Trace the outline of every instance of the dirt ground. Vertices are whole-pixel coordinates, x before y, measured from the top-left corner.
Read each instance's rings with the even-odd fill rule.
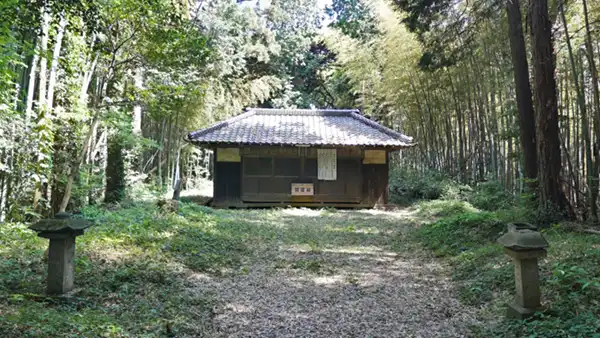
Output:
[[[369,210],[361,211],[314,210],[306,209],[282,209],[265,211],[217,211],[224,222],[231,224],[252,248],[252,254],[246,257],[242,269],[218,277],[201,274],[192,274],[187,281],[190,291],[214,295],[212,324],[215,336],[221,337],[470,337],[470,328],[479,324],[475,318],[475,310],[459,302],[447,267],[421,250],[410,234],[421,221],[407,210],[389,212]]]

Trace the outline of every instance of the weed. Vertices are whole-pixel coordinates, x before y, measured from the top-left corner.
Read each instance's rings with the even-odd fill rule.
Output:
[[[600,241],[597,236],[572,233],[556,225],[542,230],[550,244],[547,260],[541,260],[540,272],[544,302],[547,310],[528,321],[518,321],[506,319],[492,326],[477,328],[476,336],[485,337],[600,337],[600,249]],[[514,290],[514,275],[512,262],[504,254],[501,246],[495,243],[496,238],[503,232],[507,222],[529,220],[534,213],[522,208],[512,207],[508,210],[500,210],[495,213],[485,212],[466,212],[449,216],[422,227],[417,233],[417,237],[424,246],[432,250],[439,256],[446,257],[453,268],[453,278],[460,283],[459,291],[462,301],[471,305],[483,306],[493,311],[495,317],[503,315],[504,303],[509,300]]]
[[[467,212],[445,218],[420,228],[418,236],[427,248],[431,249],[439,256],[445,256],[456,255],[460,253],[477,247],[483,243],[495,240],[506,228],[505,224],[496,218],[494,214],[487,212]]]
[[[495,181],[487,181],[479,184],[474,188],[468,199],[473,206],[479,209],[489,211],[493,211],[510,208],[515,204],[515,200],[514,195],[505,189],[501,182]]]
[[[417,214],[420,216],[429,217],[443,217],[452,216],[460,214],[467,212],[476,212],[477,210],[467,202],[458,201],[450,200],[434,200],[432,201],[423,201],[418,204]]]
[[[448,177],[436,171],[430,171],[423,173],[397,168],[390,173],[390,189],[392,202],[400,204],[408,204],[415,200],[425,199],[426,200],[432,200],[441,198],[443,196],[454,196],[459,200],[458,196],[462,194],[462,188],[454,181]]]
[[[305,270],[317,274],[315,273],[320,273],[323,268],[322,262],[318,260],[312,259],[301,259],[296,261],[292,264],[292,268],[297,269]]]
[[[66,304],[57,303],[52,300],[35,294],[44,289],[45,263],[43,259],[48,242],[39,238],[23,224],[7,224],[0,227],[0,237],[3,244],[0,248],[0,298],[7,299],[8,303],[0,301],[0,333],[10,337],[33,336],[59,336],[63,337],[96,336],[160,336],[165,334],[165,322],[173,332],[199,334],[210,329],[209,310],[187,312],[192,303],[208,303],[211,299],[199,292],[195,297],[185,296],[183,270],[197,270],[217,274],[221,269],[238,266],[245,249],[240,238],[234,238],[219,230],[216,218],[193,206],[183,205],[180,211],[190,218],[174,214],[161,212],[151,202],[134,204],[127,208],[119,207],[111,211],[94,207],[84,209],[83,214],[95,224],[82,236],[77,239],[76,273],[77,301]]]

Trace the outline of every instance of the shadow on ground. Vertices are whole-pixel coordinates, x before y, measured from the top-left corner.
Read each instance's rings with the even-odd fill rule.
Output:
[[[392,212],[370,211],[339,211],[300,209],[282,209],[258,211],[217,211],[221,218],[220,231],[238,233],[251,248],[251,255],[246,257],[238,273],[224,278],[214,278],[205,274],[192,274],[188,280],[190,292],[210,290],[216,294],[214,325],[216,335],[224,337],[456,337],[468,335],[470,326],[477,324],[472,309],[465,308],[457,300],[446,269],[434,261],[412,243],[410,234],[420,220],[407,210]]]
[[[411,234],[421,220],[407,209],[390,212],[369,210],[347,211],[305,209],[217,210],[186,203],[175,213],[160,211],[152,204],[137,204],[130,207],[111,210],[91,208],[83,213],[98,224],[78,240],[76,267],[76,291],[72,300],[61,303],[43,296],[45,264],[43,254],[46,243],[19,225],[5,231],[8,236],[0,253],[2,258],[0,288],[0,329],[14,337],[29,336],[74,336],[281,337],[412,337],[465,336],[475,322],[472,310],[459,304],[445,268],[434,261],[413,243]]]

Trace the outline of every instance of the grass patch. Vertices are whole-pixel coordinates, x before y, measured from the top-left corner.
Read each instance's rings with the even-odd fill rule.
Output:
[[[390,201],[396,204],[409,205],[416,201],[421,200],[451,199],[458,200],[464,199],[471,189],[469,186],[459,184],[454,180],[437,171],[431,171],[421,172],[399,168],[394,168],[390,173]]]
[[[435,200],[431,201],[424,201],[417,204],[417,215],[424,217],[442,217],[453,216],[465,213],[478,211],[472,206],[466,202],[454,200]]]
[[[247,250],[241,238],[233,236],[219,226],[219,219],[192,205],[183,205],[180,214],[162,214],[153,204],[138,204],[130,208],[111,211],[95,208],[84,209],[84,215],[96,224],[77,240],[76,273],[76,293],[73,299],[65,303],[57,302],[40,294],[45,288],[46,262],[44,256],[48,241],[39,238],[23,224],[5,224],[0,228],[2,243],[0,250],[0,298],[7,300],[0,302],[0,332],[11,337],[37,336],[60,337],[113,337],[200,336],[209,334],[212,302],[212,295],[188,292],[185,285],[185,274],[196,271],[218,275],[224,270],[237,268]]]
[[[540,261],[540,271],[543,301],[548,310],[538,314],[532,319],[524,322],[505,319],[492,326],[478,329],[477,335],[483,337],[600,337],[600,236],[591,234],[573,233],[556,225],[551,228],[541,230],[550,244],[547,258]],[[467,304],[484,307],[487,311],[484,320],[495,321],[494,318],[504,318],[504,303],[510,300],[514,292],[514,277],[513,266],[509,258],[504,255],[502,247],[494,242],[505,229],[508,222],[520,220],[531,215],[525,211],[516,208],[509,210],[500,210],[496,212],[478,212],[469,211],[448,216],[421,227],[416,234],[417,239],[427,248],[431,250],[438,256],[447,259],[453,268],[453,277],[459,284],[461,299]]]
[[[475,249],[482,245],[494,240],[506,229],[506,225],[501,221],[497,219],[493,213],[485,212],[467,212],[457,214],[444,218],[420,228],[417,235],[424,245],[433,251],[438,256],[454,256],[466,251]]]
[[[242,210],[215,210],[193,204],[182,203],[176,213],[150,203],[140,203],[110,210],[94,207],[83,209],[83,216],[95,223],[77,241],[75,295],[67,301],[44,296],[47,261],[44,256],[48,241],[38,237],[23,224],[3,224],[0,233],[0,335],[10,337],[207,337],[216,336],[212,326],[213,308],[218,304],[215,295],[195,287],[187,278],[193,274],[207,275],[217,281],[224,276],[249,273],[253,264],[262,264],[265,269],[292,269],[318,275],[330,275],[341,267],[330,262],[351,252],[356,256],[374,246],[388,245],[398,227],[398,219],[354,211],[294,209]],[[293,257],[287,261],[280,257]]]

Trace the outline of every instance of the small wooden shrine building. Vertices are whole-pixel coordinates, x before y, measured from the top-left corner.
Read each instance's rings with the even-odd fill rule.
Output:
[[[218,123],[208,128],[189,133],[186,140],[192,144],[214,150],[214,184],[213,207],[256,207],[290,205],[299,206],[372,207],[378,204],[386,204],[388,199],[389,152],[415,145],[412,138],[385,127],[361,115],[358,110],[301,110],[248,108],[243,114]]]

